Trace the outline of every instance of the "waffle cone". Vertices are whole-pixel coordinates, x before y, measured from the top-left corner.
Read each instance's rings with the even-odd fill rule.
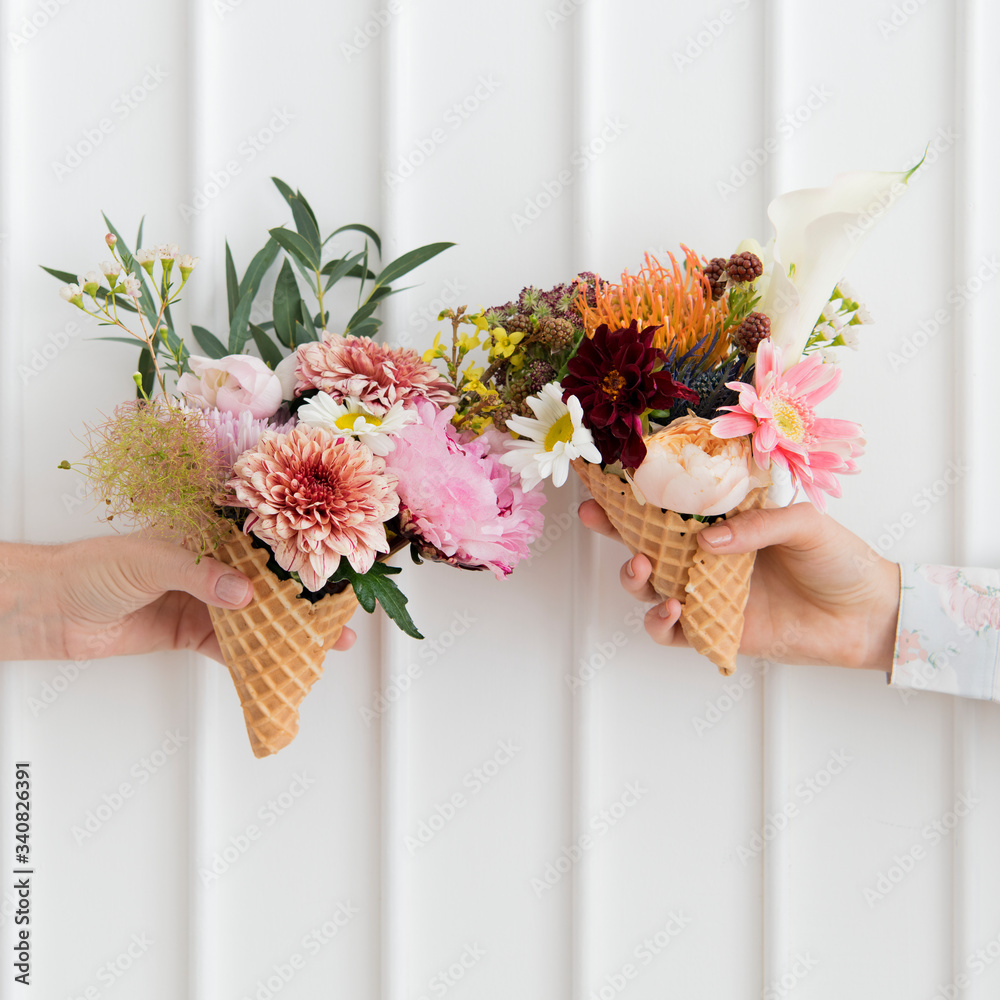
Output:
[[[649,582],[663,599],[677,599],[684,604],[681,619],[682,631],[693,649],[709,658],[724,675],[733,673],[743,629],[743,613],[749,593],[750,581],[756,553],[731,555],[710,553],[699,547],[696,536],[707,524],[693,518],[685,519],[675,512],[663,510],[653,504],[640,505],[628,485],[616,476],[602,472],[599,466],[577,459],[572,463],[575,471],[600,505],[630,551],[646,555],[654,568]],[[767,488],[758,488],[751,491],[740,505],[728,514],[764,506]]]
[[[243,573],[253,581],[254,597],[249,606],[238,610],[209,607],[211,619],[241,703],[253,753],[258,759],[278,752],[294,739],[299,729],[299,707],[316,680],[322,675],[325,654],[336,642],[358,604],[352,587],[314,603],[298,597],[302,587],[293,580],[280,580],[267,568],[268,554],[264,549],[254,548],[246,535],[233,527],[213,556]]]

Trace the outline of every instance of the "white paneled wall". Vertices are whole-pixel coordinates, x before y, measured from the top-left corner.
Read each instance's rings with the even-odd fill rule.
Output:
[[[329,658],[294,745],[273,759],[253,759],[229,677],[219,665],[182,654],[0,667],[0,997],[11,996],[11,763],[30,759],[36,783],[35,995],[47,998],[502,998],[928,997],[992,998],[1000,988],[1000,962],[968,960],[1000,935],[1000,870],[992,849],[1000,823],[1000,727],[994,707],[893,691],[875,674],[746,662],[728,683],[694,655],[653,646],[616,579],[623,552],[574,526],[580,489],[550,493],[551,543],[507,583],[434,565],[403,570],[423,645],[360,613],[356,648]],[[823,184],[842,169],[900,169],[932,150],[905,199],[861,252],[849,276],[878,320],[859,354],[846,357],[837,410],[865,423],[870,448],[832,513],[895,559],[1000,565],[996,520],[995,260],[1000,199],[994,189],[997,7],[982,0],[882,2],[517,0],[507,3],[213,0],[123,6],[99,0],[0,0],[0,538],[54,543],[100,530],[59,460],[78,457],[80,424],[127,394],[135,358],[118,345],[96,343],[37,263],[84,271],[102,257],[102,208],[129,235],[145,212],[147,241],[176,241],[203,258],[186,304],[189,320],[219,329],[225,318],[223,239],[242,268],[287,211],[267,178],[275,174],[304,190],[326,227],[363,220],[382,232],[387,259],[424,242],[454,240],[384,312],[387,339],[424,348],[443,305],[502,303],[528,283],[548,286],[586,268],[611,276],[683,241],[708,255],[728,253],[743,236],[767,237],[766,202],[783,189]],[[871,894],[920,845],[924,856],[878,900]],[[976,801],[970,816],[936,838],[961,794]],[[920,499],[953,466],[960,482],[932,502]],[[37,355],[45,362],[27,381],[17,373]]]

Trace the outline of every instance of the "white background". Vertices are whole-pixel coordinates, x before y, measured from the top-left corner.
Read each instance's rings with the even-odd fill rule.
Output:
[[[554,541],[506,583],[433,565],[403,571],[424,646],[359,613],[357,647],[334,656],[305,706],[301,736],[275,759],[252,758],[234,690],[223,667],[181,653],[68,666],[47,662],[2,665],[0,720],[0,996],[14,996],[10,921],[12,761],[31,760],[35,794],[34,987],[36,997],[250,998],[642,998],[794,997],[930,998],[964,972],[963,999],[997,996],[1000,964],[970,968],[967,957],[1000,936],[998,710],[890,689],[879,674],[741,662],[740,699],[706,661],[650,643],[616,582],[623,551],[566,526],[581,496],[576,487],[550,495]],[[105,257],[101,208],[130,236],[146,212],[146,243],[177,242],[202,258],[187,301],[189,319],[219,331],[225,324],[223,241],[228,236],[240,271],[288,211],[267,178],[274,173],[306,192],[325,227],[366,221],[384,234],[387,259],[424,242],[456,240],[385,313],[387,339],[426,347],[443,304],[491,305],[590,268],[611,276],[683,241],[706,255],[727,255],[745,235],[767,239],[766,202],[784,189],[825,184],[841,169],[904,169],[933,141],[928,161],[848,273],[877,320],[825,412],[864,422],[870,447],[833,514],[895,559],[1000,566],[996,521],[995,280],[958,310],[947,299],[997,252],[995,5],[979,2],[624,2],[404,0],[392,9],[363,0],[193,0],[181,4],[0,1],[0,235],[0,537],[56,543],[100,530],[59,460],[78,458],[80,426],[130,393],[133,351],[87,340],[100,332],[60,300],[39,262],[83,273]],[[477,793],[474,776],[504,741],[519,749]],[[964,793],[978,804],[936,843],[933,831]],[[82,830],[124,782],[132,793],[92,835]],[[635,782],[643,793],[611,826],[599,819]],[[410,688],[373,719],[363,713],[409,672]],[[418,835],[458,792],[463,804],[418,848]],[[173,735],[181,747],[151,774],[141,762]],[[657,954],[643,948],[675,915],[674,934]],[[954,462],[963,470],[957,484],[924,501]],[[595,840],[574,865],[562,860],[588,831]],[[87,154],[86,138],[105,118],[112,127]],[[905,876],[895,865],[918,846],[924,851]],[[942,308],[946,317],[934,337],[919,331]],[[355,914],[331,940],[338,905]],[[826,769],[834,753],[851,760],[836,776]],[[773,816],[794,814],[775,836]]]

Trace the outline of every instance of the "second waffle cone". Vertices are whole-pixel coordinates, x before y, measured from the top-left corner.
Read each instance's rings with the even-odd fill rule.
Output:
[[[600,505],[630,551],[647,555],[653,567],[650,581],[655,591],[665,599],[677,599],[685,605],[680,624],[692,648],[713,661],[723,675],[734,672],[743,625],[743,613],[749,593],[749,585],[756,553],[726,555],[707,552],[697,544],[697,535],[707,524],[692,517],[687,519],[672,511],[665,511],[651,503],[639,504],[627,483],[592,464],[577,459],[572,462],[575,471]],[[767,488],[753,489],[731,514],[764,505]]]

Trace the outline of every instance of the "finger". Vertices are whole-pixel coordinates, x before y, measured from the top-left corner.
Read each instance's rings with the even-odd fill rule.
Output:
[[[645,614],[644,625],[647,632],[653,640],[659,644],[667,646],[684,646],[689,645],[679,623],[682,610],[682,604],[677,599],[671,599],[653,607]]]
[[[587,528],[616,541],[621,541],[620,536],[611,524],[604,511],[594,499],[589,499],[580,504],[578,515],[581,521]]]
[[[140,589],[152,597],[170,591],[183,591],[207,604],[227,608],[245,607],[253,597],[253,585],[245,575],[208,556],[199,557],[183,547],[163,542],[128,539],[123,541],[124,551],[119,564],[122,573]]]
[[[345,627],[342,631],[340,636],[335,644],[331,648],[334,650],[343,652],[349,650],[354,644],[357,637],[355,632],[350,628]]]
[[[698,535],[699,546],[708,551],[727,553],[741,553],[753,551],[773,545],[780,545],[806,552],[823,542],[828,518],[818,512],[811,503],[800,503],[788,507],[748,510],[704,528]]]
[[[649,582],[649,578],[652,572],[652,566],[650,560],[644,554],[640,553],[633,556],[624,563],[620,571],[620,581],[623,589],[638,600],[645,602],[657,602],[661,600]]]

